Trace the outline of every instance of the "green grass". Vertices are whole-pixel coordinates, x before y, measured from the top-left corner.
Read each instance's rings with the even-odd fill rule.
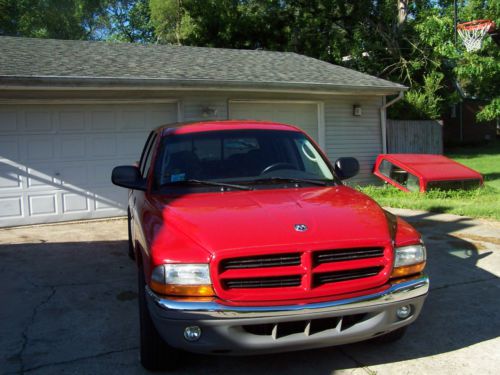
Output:
[[[448,213],[479,218],[486,218],[500,220],[500,140],[481,147],[466,147],[451,150],[445,155],[480,172],[485,177],[485,184],[483,188],[470,191],[433,191],[425,193],[405,193],[389,185],[382,187],[373,186],[361,187],[359,189],[373,198],[383,206],[431,211],[431,212]]]

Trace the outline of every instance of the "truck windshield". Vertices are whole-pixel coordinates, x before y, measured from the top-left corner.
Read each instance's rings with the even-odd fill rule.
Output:
[[[231,182],[241,184],[283,183],[287,180],[296,181],[301,180],[303,184],[322,182],[329,183],[337,182],[329,166],[313,144],[302,133],[290,131],[260,130],[227,130],[171,135],[163,138],[155,165],[155,185],[159,187],[171,185],[178,185],[191,180],[219,182]]]

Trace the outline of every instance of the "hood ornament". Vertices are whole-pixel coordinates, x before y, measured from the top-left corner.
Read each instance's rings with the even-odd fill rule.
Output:
[[[295,226],[294,227],[296,231],[300,232],[304,232],[308,230],[308,227],[304,224],[295,224]]]

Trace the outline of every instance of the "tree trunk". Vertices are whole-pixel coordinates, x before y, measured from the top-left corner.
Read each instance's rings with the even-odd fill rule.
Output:
[[[398,6],[398,27],[402,27],[401,26],[405,21],[407,17],[408,11],[408,5],[410,0],[397,0]]]

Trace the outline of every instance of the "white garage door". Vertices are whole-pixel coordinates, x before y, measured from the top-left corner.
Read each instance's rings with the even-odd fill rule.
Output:
[[[133,163],[140,158],[140,152],[150,130],[158,125],[177,121],[177,107],[175,103],[157,104],[113,104],[93,105],[89,104],[59,105],[0,105],[0,227],[123,215],[127,204],[127,191],[110,184],[111,169],[116,165]]]
[[[241,102],[235,101],[229,103],[229,117],[232,119],[244,119],[263,120],[279,122],[294,125],[299,127],[315,140],[319,142],[318,109],[318,104],[314,103],[284,103],[280,102],[276,103],[250,102]]]

